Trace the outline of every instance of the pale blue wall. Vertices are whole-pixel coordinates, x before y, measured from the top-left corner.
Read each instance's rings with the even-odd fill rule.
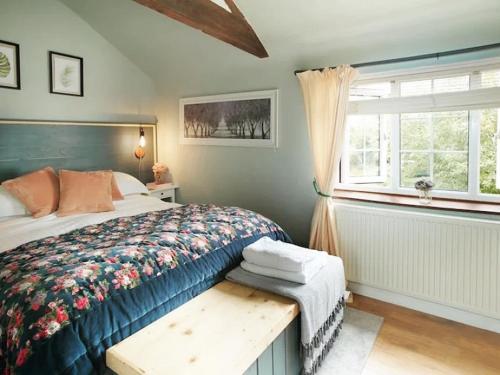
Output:
[[[32,65],[26,67],[27,71],[39,69],[29,93],[20,94],[19,100],[10,101],[15,115],[24,113],[22,105],[27,102],[33,105],[26,112],[47,115],[102,113],[140,112],[152,101],[147,99],[151,83],[137,68],[120,58],[119,68],[114,62],[118,52],[106,52],[111,48],[108,40],[152,78],[157,92],[154,111],[159,117],[158,139],[160,159],[168,164],[179,187],[180,202],[210,202],[226,205],[236,205],[255,210],[277,221],[301,244],[307,244],[310,222],[316,197],[312,188],[312,163],[300,88],[293,73],[295,69],[385,59],[500,42],[500,29],[497,22],[500,9],[498,0],[462,1],[444,0],[429,6],[430,0],[370,2],[353,2],[343,4],[346,16],[333,22],[338,8],[333,2],[319,1],[313,7],[298,1],[293,9],[288,7],[288,0],[256,3],[252,0],[242,0],[237,3],[256,29],[271,57],[261,60],[150,10],[132,1],[114,0],[60,0],[90,24],[91,28],[55,1],[43,0],[43,5],[30,7],[34,2],[26,0],[5,0],[9,5],[7,11],[20,2],[17,20],[27,11],[28,25],[47,21],[50,37],[41,25],[35,28],[43,30],[38,37],[29,27],[26,31],[2,12],[0,25],[2,38],[17,40],[36,49],[36,57],[42,60],[43,68]],[[179,98],[185,97],[279,88],[279,149],[213,147],[180,145],[178,141]],[[50,97],[46,91],[44,52],[49,46],[38,46],[41,37],[46,44],[55,39],[53,49],[69,50],[83,48],[75,54],[90,55],[100,63],[92,67],[92,75],[87,77],[95,83],[95,96],[79,102]],[[74,44],[82,35],[94,35],[96,45]],[[103,101],[97,100],[100,86],[104,90]],[[10,30],[4,33],[4,17]],[[139,81],[127,82],[133,76],[140,77]],[[296,17],[299,9],[305,17]],[[99,38],[93,29],[106,39]],[[29,83],[26,73],[23,82]]]
[[[187,71],[169,84],[164,90],[162,87],[161,106],[156,110],[160,123],[166,130],[163,140],[163,158],[172,168],[174,177],[181,187],[179,197],[181,202],[211,202],[223,205],[236,205],[257,211],[271,218],[284,227],[296,242],[304,245],[307,241],[315,197],[312,185],[313,171],[301,94],[291,65],[273,65],[264,62],[260,63],[256,61],[254,66],[245,70],[235,69],[222,72],[214,67],[212,73],[207,66],[203,71],[195,72],[190,77]],[[278,111],[279,145],[278,149],[179,145],[178,140],[178,99],[184,97],[255,90],[272,89],[279,89]]]
[[[219,204],[238,205],[259,211],[282,224],[298,244],[307,244],[311,216],[316,198],[312,186],[313,171],[301,91],[297,80],[293,73],[297,66],[280,62],[264,62],[256,60],[250,67],[220,70],[217,66],[200,64],[170,77],[169,81],[160,91],[162,105],[157,111],[161,123],[166,130],[162,157],[172,166],[174,176],[181,186],[180,201],[214,202]],[[178,100],[183,97],[266,89],[279,88],[279,146],[278,150],[178,145]],[[454,62],[479,56],[483,57],[500,56],[500,50],[480,54],[443,59],[439,63]],[[368,53],[362,61],[371,61]],[[339,59],[332,58],[332,65]],[[319,66],[311,62],[310,67]]]
[[[21,79],[22,90],[0,89],[0,118],[25,119],[122,121],[129,119],[135,122],[135,115],[152,114],[155,91],[152,80],[118,50],[65,5],[55,0],[2,0],[0,8],[0,39],[20,44]],[[85,96],[83,98],[49,94],[48,50],[84,57]]]
[[[300,89],[293,71],[297,69],[399,57],[500,42],[499,24],[500,6],[499,0],[455,0],[369,1],[300,1],[280,0],[265,1],[237,0],[238,5],[254,28],[269,52],[270,58],[261,60],[131,1],[115,0],[62,0],[146,72],[154,80],[158,93],[156,112],[159,118],[159,158],[167,163],[180,186],[179,197],[182,202],[211,202],[227,205],[237,205],[261,212],[280,223],[299,244],[307,243],[310,223],[315,201],[315,194],[312,188],[312,162]],[[278,150],[179,145],[178,138],[178,98],[274,88],[279,89],[279,146]]]

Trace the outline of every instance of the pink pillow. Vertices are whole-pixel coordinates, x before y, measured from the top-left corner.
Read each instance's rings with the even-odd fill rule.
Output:
[[[113,201],[120,200],[124,200],[124,197],[121,192],[119,188],[115,177],[113,173],[112,175],[111,185],[112,193],[112,197]],[[111,173],[113,172],[111,171],[110,171]]]
[[[113,175],[111,171],[81,172],[65,170],[59,170],[60,194],[59,208],[57,212],[57,216],[66,216],[84,213],[93,213],[111,211],[115,210],[113,204],[111,183]]]
[[[9,180],[3,182],[2,186],[25,205],[35,219],[36,218],[45,216],[57,210],[59,201],[59,180],[52,167],[46,167],[46,168]]]
[[[121,192],[119,188],[115,177],[113,173],[112,175],[111,185],[112,193],[112,200],[115,201],[120,200],[124,200],[124,197]],[[111,172],[112,174],[112,170],[102,170],[98,172]]]
[[[113,173],[112,175],[111,185],[112,193],[112,200],[115,201],[120,200],[124,200],[124,197],[121,192],[119,188],[115,177]],[[104,170],[104,172],[111,172],[112,174],[112,170]]]

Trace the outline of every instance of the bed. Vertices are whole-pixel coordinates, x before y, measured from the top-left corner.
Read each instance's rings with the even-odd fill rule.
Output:
[[[2,297],[0,304],[0,374],[103,374],[106,370],[104,358],[105,350],[222,280],[225,273],[239,263],[244,246],[264,236],[279,240],[290,241],[287,235],[277,224],[254,212],[234,207],[219,207],[212,205],[180,205],[163,202],[149,196],[131,195],[116,204],[116,211],[56,218],[54,214],[38,219],[27,217],[15,217],[0,221],[0,292]]]

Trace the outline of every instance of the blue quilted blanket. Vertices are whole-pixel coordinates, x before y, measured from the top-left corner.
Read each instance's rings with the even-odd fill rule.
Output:
[[[288,236],[272,221],[251,211],[233,207],[219,207],[211,205],[186,205],[179,208],[150,212],[131,217],[124,217],[85,227],[65,234],[28,243],[0,255],[0,374],[82,374],[105,373],[104,357],[106,349],[127,337],[220,281],[226,272],[240,261],[243,247],[263,236],[289,241]]]

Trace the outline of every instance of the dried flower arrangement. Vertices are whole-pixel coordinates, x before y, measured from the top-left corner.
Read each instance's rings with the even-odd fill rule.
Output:
[[[430,180],[428,180],[424,178],[417,180],[415,184],[415,188],[419,193],[419,199],[422,204],[430,204],[432,199],[431,193],[430,193],[434,186],[434,183]]]
[[[434,185],[434,184],[431,180],[423,179],[419,179],[415,184],[415,189],[419,191],[429,191],[433,189]]]
[[[164,174],[168,171],[168,170],[167,166],[162,163],[158,162],[153,165],[152,170],[154,175],[154,179],[156,184],[160,184],[164,182],[163,179]]]

